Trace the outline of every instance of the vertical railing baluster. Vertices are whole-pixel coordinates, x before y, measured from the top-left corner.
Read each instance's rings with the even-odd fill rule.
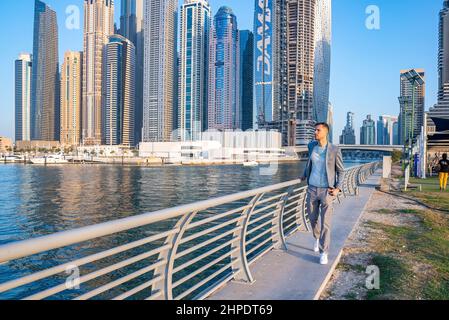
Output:
[[[247,231],[252,214],[254,210],[257,206],[264,194],[258,194],[251,199],[249,203],[248,202],[249,207],[242,212],[241,217],[237,224],[238,227],[241,227],[240,230],[236,230],[233,235],[235,239],[232,245],[232,250],[235,248],[239,248],[236,253],[231,254],[231,259],[234,260],[233,267],[234,278],[232,279],[235,281],[239,281],[249,283],[255,282],[249,268],[248,258],[246,252],[246,241]]]
[[[282,198],[282,202],[276,207],[275,212],[276,212],[273,216],[272,230],[271,235],[272,233],[272,240],[274,244],[274,249],[282,249],[287,250],[287,246],[286,242],[284,229],[283,227],[285,207],[292,193],[293,193],[294,187],[292,186],[287,190],[287,194]]]
[[[198,212],[196,211],[184,215],[179,219],[174,228],[180,230],[178,232],[167,237],[164,245],[169,245],[170,247],[159,254],[159,260],[166,260],[167,262],[163,265],[155,269],[154,274],[156,278],[159,275],[164,275],[163,279],[155,283],[152,287],[152,295],[160,291],[162,292],[159,299],[162,300],[173,300],[172,284],[173,272],[174,261],[176,256],[180,241],[185,233],[187,227]]]
[[[300,197],[302,197],[302,200],[300,204],[296,209],[296,220],[298,225],[302,225],[306,228],[306,232],[310,232],[312,230],[310,227],[308,219],[307,204],[307,192],[308,188],[306,186],[304,189],[300,190]],[[302,223],[299,221],[302,220]]]

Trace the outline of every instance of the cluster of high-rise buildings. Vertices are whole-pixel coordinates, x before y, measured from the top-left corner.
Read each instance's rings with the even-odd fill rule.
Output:
[[[398,116],[381,116],[377,122],[377,129],[374,121],[370,115],[363,121],[363,125],[360,130],[360,144],[397,145],[403,145],[408,146],[413,145],[418,141],[418,137],[424,132],[428,134],[427,146],[436,150],[447,150],[449,133],[449,0],[444,0],[442,9],[439,14],[439,33],[438,66],[439,79],[438,84],[438,103],[427,112],[425,110],[426,84],[425,70],[416,68],[400,70],[400,92],[399,101],[400,111]],[[340,137],[340,144],[355,144],[356,137],[354,131],[354,113],[348,112],[347,123]]]
[[[360,128],[360,137],[359,141],[361,145],[399,145],[399,126],[398,117],[386,115],[379,116],[377,123],[372,117],[372,115],[368,115]],[[340,144],[349,145],[356,145],[356,139],[354,119],[355,114],[352,112],[348,112],[345,126],[340,137]]]
[[[364,145],[405,145],[414,144],[422,129],[425,124],[425,71],[422,69],[405,69],[400,71],[400,94],[399,99],[400,111],[398,116],[385,115],[379,116],[377,123],[369,114],[360,128],[360,135],[359,144]],[[356,137],[354,127],[354,113],[348,111],[346,124],[340,137],[340,144],[348,144],[352,145],[356,144]]]
[[[331,0],[254,0],[254,31],[239,30],[237,17],[231,8],[225,6],[220,8],[214,17],[208,0],[183,0],[180,6],[178,0],[121,0],[120,27],[114,24],[114,0],[84,0],[84,40],[82,52],[67,51],[64,55],[63,63],[59,67],[57,17],[55,11],[41,0],[35,0],[33,54],[21,54],[15,63],[16,99],[16,141],[59,141],[64,145],[122,145],[135,146],[140,142],[196,141],[201,138],[201,133],[209,129],[221,130],[273,129],[282,133],[284,145],[307,144],[313,137],[313,125],[317,122],[330,122],[332,110],[329,98],[331,34]]]

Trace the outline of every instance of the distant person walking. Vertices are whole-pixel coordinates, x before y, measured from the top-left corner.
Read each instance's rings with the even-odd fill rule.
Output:
[[[303,179],[307,179],[308,186],[307,201],[307,206],[314,237],[316,241],[314,248],[314,252],[320,252],[320,264],[324,265],[328,263],[328,256],[330,244],[330,229],[331,219],[333,212],[333,203],[338,194],[342,191],[342,187],[344,176],[344,166],[341,151],[338,147],[328,142],[329,126],[325,123],[318,123],[315,127],[315,140],[308,145],[309,160],[306,166]],[[318,218],[321,217],[321,226],[318,225]]]
[[[439,161],[439,177],[440,187],[440,191],[446,191],[448,181],[449,171],[449,162],[447,158],[448,157],[446,153],[442,155],[442,160]]]

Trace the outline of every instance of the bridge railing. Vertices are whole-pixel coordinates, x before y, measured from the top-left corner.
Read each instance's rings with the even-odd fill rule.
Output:
[[[232,279],[250,283],[254,281],[250,268],[251,264],[272,249],[286,249],[286,238],[300,229],[309,229],[306,201],[307,187],[302,185],[300,179],[204,201],[45,236],[0,246],[0,299],[117,299],[203,299],[216,289]],[[378,166],[378,162],[346,169],[344,195],[349,196]]]

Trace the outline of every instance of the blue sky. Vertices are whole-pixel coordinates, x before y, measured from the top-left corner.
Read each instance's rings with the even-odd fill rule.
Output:
[[[444,0],[333,0],[333,28],[332,52],[331,91],[330,99],[334,107],[334,120],[335,124],[334,139],[338,138],[344,125],[347,111],[355,112],[356,135],[365,115],[372,114],[375,118],[383,114],[398,115],[399,105],[397,98],[399,94],[399,70],[407,68],[424,68],[426,72],[427,89],[426,110],[436,102],[437,84],[438,14]],[[2,30],[2,48],[0,52],[0,136],[14,137],[14,61],[20,52],[32,52],[33,20],[34,0],[17,0],[15,1],[0,1],[0,30]],[[58,14],[60,59],[66,50],[82,50],[82,27],[77,30],[70,30],[65,27],[66,10],[69,5],[78,5],[82,16],[83,0],[46,0]],[[252,30],[254,0],[210,0],[214,13],[223,5],[232,7],[237,16],[239,28]],[[364,26],[368,15],[364,12],[369,5],[376,5],[380,10],[380,30],[369,30]],[[116,21],[119,17],[118,2],[116,1]]]

